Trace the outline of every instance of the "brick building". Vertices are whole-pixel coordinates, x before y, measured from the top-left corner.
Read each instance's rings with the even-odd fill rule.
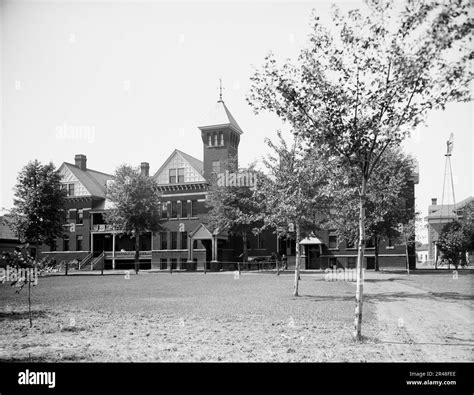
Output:
[[[433,198],[431,204],[428,208],[428,215],[426,218],[428,226],[428,260],[434,262],[439,256],[436,243],[439,237],[441,231],[444,226],[451,221],[458,220],[462,222],[472,222],[474,215],[474,197],[471,196],[455,204],[447,205],[437,205],[437,198]]]
[[[154,178],[162,194],[160,212],[163,230],[153,234],[149,232],[140,236],[140,265],[141,269],[175,270],[193,270],[207,268],[212,270],[223,269],[233,270],[243,250],[242,239],[223,233],[213,234],[208,227],[208,209],[205,199],[213,173],[221,173],[229,162],[238,163],[238,150],[243,131],[221,98],[210,112],[208,119],[199,128],[203,146],[203,160],[198,159],[179,150],[175,149],[154,174],[150,176],[150,165],[145,162],[141,163],[141,173]],[[104,213],[108,208],[105,191],[108,182],[113,179],[112,175],[89,169],[86,156],[79,153],[75,158],[75,164],[63,163],[59,169],[64,187],[68,192],[68,215],[64,239],[58,239],[53,250],[44,253],[55,256],[57,260],[76,260],[81,268],[98,267],[102,263],[108,268],[124,269],[133,267],[134,243],[131,237],[112,230],[104,221]],[[299,243],[302,253],[302,267],[308,269],[324,269],[328,267],[355,267],[357,248],[341,241],[334,232],[318,231],[312,236]],[[294,266],[296,251],[296,242],[290,238],[279,238],[271,231],[267,231],[258,236],[248,235],[248,254],[251,259],[276,253],[287,256],[289,269]],[[379,247],[380,267],[405,267],[405,247],[395,245],[392,240],[384,240]],[[374,265],[373,247],[368,243],[366,251],[366,268],[371,269]],[[414,209],[414,185],[418,182],[416,174],[410,186],[410,194],[405,201]],[[416,257],[414,249],[410,253],[411,267],[415,266]]]

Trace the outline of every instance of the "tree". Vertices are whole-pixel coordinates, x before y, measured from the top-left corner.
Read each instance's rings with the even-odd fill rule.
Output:
[[[379,271],[379,246],[382,238],[388,238],[395,239],[398,235],[398,228],[400,224],[407,225],[414,216],[414,203],[406,200],[411,195],[410,186],[414,175],[413,160],[404,154],[400,149],[388,148],[383,154],[373,172],[372,176],[368,182],[366,206],[366,241],[373,240],[375,260],[375,270]],[[325,226],[336,230],[343,240],[355,245],[358,238],[358,180],[353,177],[353,173],[346,174],[344,167],[335,165],[330,168],[332,181],[328,186],[328,193],[332,198],[332,209]]]
[[[263,228],[273,228],[281,235],[295,235],[296,251],[295,277],[293,295],[298,297],[301,257],[299,242],[317,228],[318,220],[327,207],[327,197],[321,193],[325,184],[328,180],[328,171],[316,150],[307,150],[298,139],[296,134],[293,149],[289,147],[279,131],[278,135],[278,143],[273,143],[269,138],[265,141],[272,151],[264,161],[266,167],[270,174],[260,189],[260,194],[265,201],[266,210]],[[288,228],[294,225],[294,231]]]
[[[30,255],[29,246],[27,243],[19,247],[13,253],[5,253],[0,257],[0,261],[6,268],[6,273],[3,274],[3,281],[11,281],[11,286],[16,288],[16,293],[20,293],[26,284],[28,284],[28,311],[30,327],[32,327],[31,296],[31,285],[36,286],[38,283],[38,276],[42,274],[43,272],[51,270],[53,266],[52,262],[48,257],[38,261]]]
[[[289,123],[311,143],[341,157],[348,172],[354,172],[358,181],[359,203],[359,232],[354,337],[361,339],[363,295],[362,265],[365,247],[365,216],[368,182],[383,153],[389,146],[396,147],[403,141],[409,132],[424,120],[430,109],[444,109],[448,102],[470,100],[471,65],[473,56],[471,42],[472,20],[469,16],[470,5],[467,0],[444,2],[407,1],[401,8],[393,2],[369,0],[365,15],[359,10],[351,10],[345,15],[335,7],[331,28],[324,27],[315,13],[313,20],[313,29],[308,47],[303,49],[295,65],[287,62],[280,66],[272,54],[268,55],[262,68],[253,75],[249,101],[255,111],[270,110]]]
[[[262,201],[257,198],[256,190],[258,189],[258,185],[239,185],[242,183],[236,182],[232,182],[233,185],[222,185],[216,178],[212,180],[208,195],[207,206],[210,207],[208,222],[210,228],[219,232],[227,232],[232,235],[241,237],[243,244],[243,262],[248,262],[248,248],[247,244],[248,236],[252,233],[257,234],[261,226],[263,218]],[[244,171],[240,170],[240,174],[252,174],[252,183],[262,181],[263,174],[255,170],[254,166],[251,166],[249,170]],[[227,171],[230,173],[235,181],[239,172],[237,171],[234,163],[229,163]],[[238,269],[240,273],[240,261],[238,261]]]
[[[443,258],[447,260],[449,265],[453,264],[456,270],[460,264],[463,268],[467,264],[466,257],[467,252],[474,249],[474,226],[470,223],[464,223],[456,220],[449,223],[444,226],[437,242],[440,249],[443,254]]]
[[[145,232],[155,232],[162,229],[160,222],[160,194],[157,185],[153,179],[147,176],[140,174],[140,169],[125,165],[121,165],[114,171],[114,182],[107,187],[106,197],[112,202],[113,208],[105,212],[105,221],[116,229],[134,237],[135,251],[135,270],[138,275],[139,269],[139,245],[140,233]]]
[[[61,237],[64,231],[63,227],[65,215],[66,192],[61,186],[61,178],[52,163],[44,165],[37,160],[30,162],[22,169],[17,178],[17,183],[14,189],[14,207],[9,215],[8,224],[20,241],[35,244],[36,251],[34,259],[38,260],[38,246],[44,243],[51,245],[57,237]]]

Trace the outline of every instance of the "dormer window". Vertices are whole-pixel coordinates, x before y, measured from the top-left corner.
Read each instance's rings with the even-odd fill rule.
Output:
[[[219,132],[219,143],[222,147],[224,144],[224,139],[223,132]]]
[[[208,146],[212,146],[212,137],[211,133],[208,133]]]
[[[184,168],[177,168],[179,169],[174,168],[173,169],[169,169],[169,183],[172,184],[180,183],[184,183]]]
[[[171,184],[175,184],[176,182],[177,169],[170,169],[169,172],[169,183]]]
[[[217,137],[218,139],[217,133],[213,133],[213,142],[214,144],[212,145],[217,146],[218,144]]]

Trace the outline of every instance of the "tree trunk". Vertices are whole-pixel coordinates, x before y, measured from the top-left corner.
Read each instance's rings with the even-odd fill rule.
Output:
[[[242,235],[243,243],[243,262],[244,264],[248,262],[248,256],[247,239],[247,233],[245,230]]]
[[[379,271],[379,237],[377,234],[374,238],[374,244],[375,266],[375,271]]]
[[[30,268],[27,269],[28,293],[28,306],[29,316],[30,328],[32,327],[32,323],[31,302],[31,289],[32,269]],[[33,266],[33,271],[36,266],[37,266],[38,254],[38,243],[35,243],[35,254]]]
[[[298,221],[296,224],[296,259],[295,270],[294,289],[293,296],[299,296],[298,292],[300,276],[300,244],[299,246],[300,238],[300,225]]]
[[[30,328],[32,327],[32,323],[31,304],[31,271],[29,268],[29,272],[27,277],[28,285],[28,302],[29,316]]]
[[[409,259],[408,245],[408,241],[406,235],[404,237],[405,244],[406,262],[406,266],[408,276],[410,274]]]
[[[356,285],[356,302],[354,322],[355,332],[354,330],[354,335],[357,340],[361,340],[362,338],[361,330],[362,320],[363,294],[363,263],[365,248],[365,205],[366,193],[367,177],[364,173],[363,177],[359,199],[359,234],[358,253],[356,277],[357,280]]]
[[[139,232],[137,229],[135,232],[135,271],[137,275],[139,271]]]

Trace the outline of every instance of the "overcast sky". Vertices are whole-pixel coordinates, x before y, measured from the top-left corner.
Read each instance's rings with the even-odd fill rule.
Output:
[[[328,18],[331,1],[285,2],[281,1],[219,2],[106,1],[102,2],[68,1],[0,1],[1,23],[1,183],[0,207],[12,208],[12,191],[18,171],[30,160],[36,158],[43,162],[52,161],[57,167],[64,161],[73,162],[75,153],[87,154],[89,168],[111,173],[119,163],[137,164],[148,160],[153,174],[176,147],[202,160],[202,144],[197,127],[218,98],[219,77],[223,80],[225,102],[244,132],[240,142],[239,155],[241,165],[260,159],[266,148],[263,138],[276,136],[276,130],[283,125],[272,115],[254,115],[245,98],[249,90],[249,79],[254,66],[262,65],[264,56],[271,50],[281,58],[295,58],[307,39],[311,9],[316,9],[321,18]],[[473,195],[473,104],[449,105],[446,111],[431,113],[426,127],[420,127],[403,146],[418,158],[420,166],[420,182],[416,189],[417,206],[425,216],[431,196],[441,201],[446,142],[452,132],[455,139],[452,161],[457,201]],[[345,9],[361,6],[356,0],[340,3]],[[83,135],[70,136],[72,128]]]

